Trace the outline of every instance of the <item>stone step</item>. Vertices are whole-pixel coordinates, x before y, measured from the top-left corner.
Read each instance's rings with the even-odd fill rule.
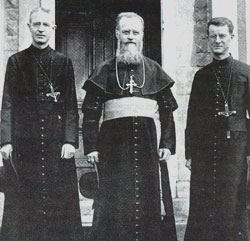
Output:
[[[187,198],[175,198],[173,201],[174,211],[176,224],[177,234],[178,241],[183,241],[185,232],[188,215],[189,203],[189,199]]]
[[[176,223],[177,235],[177,237],[178,241],[183,241],[185,233],[186,225],[186,223]]]
[[[189,208],[189,199],[187,198],[175,198],[173,201],[174,210],[175,218],[177,223],[182,223],[187,221]]]

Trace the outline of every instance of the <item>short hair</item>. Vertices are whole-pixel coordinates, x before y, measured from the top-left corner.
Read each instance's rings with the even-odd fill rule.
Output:
[[[211,25],[218,26],[228,26],[229,32],[231,34],[233,34],[234,27],[232,21],[225,17],[215,17],[217,18],[213,18],[208,22],[207,27],[207,32],[209,35],[209,28]]]
[[[116,30],[120,29],[119,28],[119,25],[120,21],[123,17],[128,18],[134,18],[134,17],[139,19],[141,21],[143,29],[144,31],[144,21],[142,17],[136,13],[134,12],[123,12],[119,14],[118,15],[116,19]]]
[[[33,14],[38,12],[42,12],[52,15],[52,10],[46,8],[40,7],[34,9],[30,12],[29,21],[31,24],[31,19]]]

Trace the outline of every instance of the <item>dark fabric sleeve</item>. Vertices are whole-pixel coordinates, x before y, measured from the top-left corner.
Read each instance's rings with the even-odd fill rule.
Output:
[[[7,65],[5,77],[5,81],[4,86],[2,103],[1,116],[1,146],[5,145],[6,144],[13,143],[12,136],[12,121],[13,121],[12,117],[13,109],[12,111],[13,105],[13,85],[16,80],[17,76],[17,69],[15,64],[14,63],[14,58],[12,57],[13,58],[9,58]]]
[[[71,60],[67,59],[68,63],[67,64],[67,73],[66,80],[67,84],[65,106],[65,126],[64,143],[68,143],[74,145],[75,148],[78,148],[79,143],[78,140],[78,129],[79,119],[77,103],[76,93],[74,76],[74,72]]]
[[[98,151],[97,149],[97,145],[99,133],[99,124],[102,113],[102,105],[101,90],[89,81],[87,81],[84,86],[83,89],[85,89],[86,93],[86,95],[82,106],[83,118],[82,131],[83,129],[83,136],[84,154],[86,155],[94,151]]]
[[[187,120],[185,132],[185,158],[188,159],[192,158],[191,155],[191,150],[192,146],[191,141],[192,138],[190,137],[194,134],[194,130],[192,124],[196,122],[194,120],[197,115],[196,112],[197,114],[198,107],[197,107],[200,100],[199,101],[199,96],[201,96],[197,93],[202,89],[198,86],[199,82],[199,78],[200,78],[198,73],[196,73],[194,77],[194,78],[191,91],[190,96],[188,107],[187,116]]]
[[[249,70],[247,76],[248,76],[247,81],[248,79],[248,91],[247,106],[248,116],[249,114],[248,118],[250,118],[250,68],[247,69]],[[246,152],[247,156],[250,156],[250,119],[247,119],[247,123],[248,137],[248,143]]]
[[[161,131],[160,148],[168,148],[171,152],[171,154],[175,154],[176,148],[176,140],[175,125],[173,115],[173,111],[177,109],[178,106],[174,97],[170,89],[168,87],[161,91],[160,91],[157,97],[159,108],[160,119],[161,125]]]
[[[248,139],[247,142],[248,140],[246,152],[246,156],[250,156],[250,119],[247,119],[247,124],[246,122],[247,125],[248,135]],[[250,113],[249,110],[248,112]]]

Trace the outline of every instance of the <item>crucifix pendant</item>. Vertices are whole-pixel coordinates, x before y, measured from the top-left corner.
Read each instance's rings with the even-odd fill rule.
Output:
[[[61,95],[60,94],[60,92],[55,92],[52,84],[51,83],[49,84],[50,86],[51,93],[47,93],[46,95],[47,97],[51,97],[54,99],[54,103],[55,102],[59,101],[57,100],[57,96]]]
[[[229,108],[228,103],[229,102],[225,101],[225,111],[219,112],[218,111],[218,115],[222,115],[228,118],[232,115],[236,114],[236,111],[230,111]],[[230,129],[229,131],[228,129],[226,135],[228,140],[229,138],[230,140],[231,136]]]
[[[230,111],[229,108],[227,100],[225,103],[225,111],[218,112],[218,115],[222,115],[226,117],[230,117],[232,115],[236,114],[236,111]]]
[[[130,88],[129,89],[130,94],[134,93],[133,92],[133,87],[137,87],[137,85],[133,79],[134,75],[131,75],[130,78],[130,82],[125,85]]]

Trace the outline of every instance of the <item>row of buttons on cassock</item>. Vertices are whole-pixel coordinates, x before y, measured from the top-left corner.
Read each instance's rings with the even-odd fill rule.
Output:
[[[218,136],[214,135],[214,146],[213,163],[214,168],[213,171],[213,181],[214,179],[213,186],[214,190],[213,191],[213,199],[215,202],[216,198],[216,185],[217,187],[216,181],[217,177],[216,176],[217,168],[216,170],[217,164],[218,153],[217,146],[217,137]],[[220,80],[220,76],[218,76],[218,79],[216,85],[216,91],[215,108],[216,112],[218,113],[220,110],[219,106],[220,102],[221,101],[219,101],[221,97],[220,95],[221,91],[219,82],[218,81]],[[218,71],[218,75],[219,74],[222,72]]]
[[[136,119],[136,117],[134,117],[133,129],[134,133],[134,152],[135,170],[135,211],[135,233],[136,237],[135,241],[139,241],[139,236],[140,222],[139,224],[140,218],[140,204],[139,185],[140,181],[139,176],[139,163],[138,163],[140,159],[139,156],[140,155],[139,150],[140,145],[139,142],[139,130],[138,126],[139,124]]]
[[[41,177],[42,187],[42,197],[41,212],[44,217],[43,216],[43,221],[46,222],[46,217],[47,213],[46,208],[46,202],[47,198],[46,193],[46,185],[45,168],[45,132],[44,134],[45,128],[45,120],[46,119],[42,118],[40,120],[40,142],[41,146],[40,150],[41,150],[40,158],[41,162],[40,163],[41,169],[41,173],[42,179]]]
[[[47,180],[45,170],[45,124],[45,120],[41,115],[40,122],[40,146],[41,144],[40,151],[40,156],[39,154],[40,161],[39,166],[40,164],[40,173],[41,177],[38,179],[41,180],[41,191],[42,189],[41,196],[41,207],[39,211],[43,217],[43,222],[47,222],[47,217],[46,203],[47,199],[46,192],[46,188]],[[43,91],[48,83],[48,81],[43,73],[40,73],[39,75],[38,88],[41,92],[38,93],[38,100],[41,101],[45,101],[46,99],[46,93]],[[39,61],[41,65],[42,63],[41,58]]]
[[[213,142],[213,178],[213,194],[212,192],[213,197],[213,201],[216,201],[216,196],[217,178],[217,160],[218,156],[217,143],[217,137],[218,136],[214,135]],[[216,83],[216,92],[215,97],[216,95],[215,102],[215,110],[216,112],[215,117],[217,117],[220,110],[219,106],[220,102],[221,95],[221,91],[219,82],[220,76],[217,76],[218,79]],[[213,214],[211,213],[210,212],[209,217],[213,217]],[[218,71],[218,74],[220,74],[220,71]]]

